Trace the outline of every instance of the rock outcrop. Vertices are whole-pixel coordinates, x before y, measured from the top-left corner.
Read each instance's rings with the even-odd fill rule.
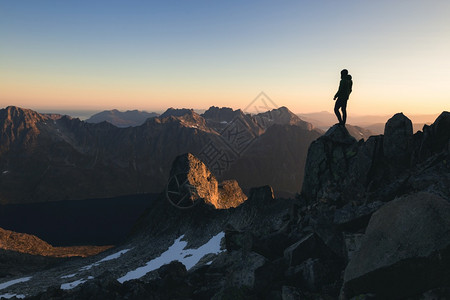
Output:
[[[179,192],[181,197],[187,197],[193,203],[201,199],[206,203],[216,206],[219,200],[218,182],[214,175],[210,171],[203,162],[190,153],[186,153],[175,158],[170,173],[168,192],[168,197],[170,197],[172,192]]]
[[[411,162],[411,157],[413,142],[413,134],[412,123],[406,116],[401,113],[398,113],[388,120],[385,126],[383,144],[383,151],[385,158],[389,160],[389,163],[404,168],[409,166]]]
[[[226,209],[238,206],[247,200],[247,196],[243,193],[236,180],[227,180],[219,184],[216,178],[203,162],[190,153],[186,153],[176,157],[171,168],[169,182],[166,191],[166,196],[171,203],[180,208],[188,208],[200,201],[213,206],[217,209]]]
[[[450,196],[449,188],[450,180],[448,161],[449,151],[449,131],[442,128],[450,129],[450,116],[449,112],[443,112],[432,125],[424,127],[424,132],[419,132],[413,135],[411,121],[401,113],[394,115],[387,123],[385,127],[385,135],[372,136],[365,142],[361,140],[358,142],[350,136],[344,127],[336,125],[329,129],[326,134],[312,143],[309,150],[305,168],[306,172],[301,195],[309,202],[321,201],[335,204],[339,206],[354,202],[390,201],[396,197],[411,191],[431,190],[449,200]],[[441,183],[435,185],[432,181]]]
[[[247,196],[243,192],[236,180],[224,180],[219,185],[219,197],[216,208],[223,209],[233,208],[238,206],[247,200]]]
[[[340,205],[348,201],[346,196],[347,192],[346,188],[350,181],[351,164],[357,154],[358,144],[356,140],[350,135],[344,126],[334,125],[321,137],[312,143],[309,149],[305,168],[306,172],[302,190],[302,195],[307,199],[317,199],[320,201],[325,201]]]

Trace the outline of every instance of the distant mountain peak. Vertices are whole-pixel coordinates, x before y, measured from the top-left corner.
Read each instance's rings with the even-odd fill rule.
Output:
[[[190,128],[197,129],[207,132],[213,131],[207,126],[206,121],[202,116],[198,114],[192,109],[185,109],[187,108],[179,109],[169,108],[168,110],[158,117],[151,120],[153,122],[165,124],[166,123],[177,123],[181,126]]]
[[[233,108],[225,107],[220,107],[212,106],[201,115],[205,118],[205,119],[218,122],[229,122],[233,120],[236,116],[240,115],[244,115],[242,111],[240,109],[236,110],[231,109]]]
[[[48,118],[32,110],[28,109],[21,108],[16,106],[9,106],[5,108],[0,110],[0,121],[24,121],[28,123],[34,123],[39,121],[43,121],[47,119]]]
[[[116,109],[111,110],[106,110],[96,114],[92,116],[85,121],[88,123],[100,123],[105,121],[118,127],[133,127],[142,125],[147,119],[152,118],[158,116],[158,114],[153,112],[149,113],[145,111],[133,110],[128,110],[123,112]]]
[[[296,125],[308,130],[312,130],[314,127],[313,125],[300,119],[297,115],[292,112],[286,107],[282,105],[282,107],[264,112],[253,116],[258,123],[264,128],[266,128],[274,124],[284,125],[287,124],[292,125]]]
[[[162,114],[161,114],[160,118],[165,118],[170,116],[179,117],[189,114],[191,115],[196,114],[193,109],[189,109],[185,108],[178,109],[171,107],[170,107]]]
[[[21,143],[29,145],[33,144],[40,131],[37,124],[41,122],[46,122],[49,118],[34,111],[14,106],[9,106],[0,110],[0,153],[8,148],[15,143]]]

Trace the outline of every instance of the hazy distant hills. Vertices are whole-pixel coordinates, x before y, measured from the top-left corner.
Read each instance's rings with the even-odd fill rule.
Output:
[[[85,121],[88,123],[100,123],[105,121],[110,123],[118,127],[141,126],[148,118],[152,118],[160,115],[154,112],[149,113],[144,111],[133,110],[129,110],[124,112],[119,111],[116,109],[112,110],[106,110],[99,113],[93,115]]]
[[[192,110],[170,109],[160,116],[147,119],[141,126],[119,128],[107,122],[91,123],[68,117],[52,118],[33,111],[16,107],[8,107],[0,110],[0,203],[24,203],[106,197],[134,194],[160,192],[165,188],[173,158],[183,153],[190,152],[202,159],[220,180],[231,178],[243,183],[244,190],[253,186],[272,185],[275,191],[292,194],[299,191],[303,178],[303,168],[309,144],[321,135],[322,131],[303,121],[285,107],[255,116],[248,115],[239,110],[212,107],[200,116]]]

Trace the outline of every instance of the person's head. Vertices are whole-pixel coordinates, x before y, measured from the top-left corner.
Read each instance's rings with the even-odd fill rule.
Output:
[[[345,77],[349,80],[352,80],[352,76],[349,74]]]
[[[348,70],[347,69],[343,69],[341,72],[341,78],[345,78],[348,74]]]

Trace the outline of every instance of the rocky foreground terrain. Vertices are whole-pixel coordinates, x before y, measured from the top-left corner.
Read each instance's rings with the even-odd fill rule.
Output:
[[[45,270],[2,279],[0,285],[0,296],[33,299],[397,299],[448,299],[450,295],[450,113],[444,111],[433,124],[413,135],[411,121],[402,114],[396,114],[386,123],[384,135],[370,137],[367,141],[354,139],[343,126],[334,126],[313,142],[309,148],[301,194],[294,199],[274,198],[271,186],[253,187],[248,194],[248,199],[227,209],[221,209],[213,199],[220,199],[219,181],[195,155],[185,154],[175,160],[168,181],[173,180],[169,187],[174,194],[164,192],[151,208],[140,217],[127,243],[93,257],[71,260]],[[226,195],[243,195],[238,183],[230,186]],[[171,179],[178,174],[186,180]]]

